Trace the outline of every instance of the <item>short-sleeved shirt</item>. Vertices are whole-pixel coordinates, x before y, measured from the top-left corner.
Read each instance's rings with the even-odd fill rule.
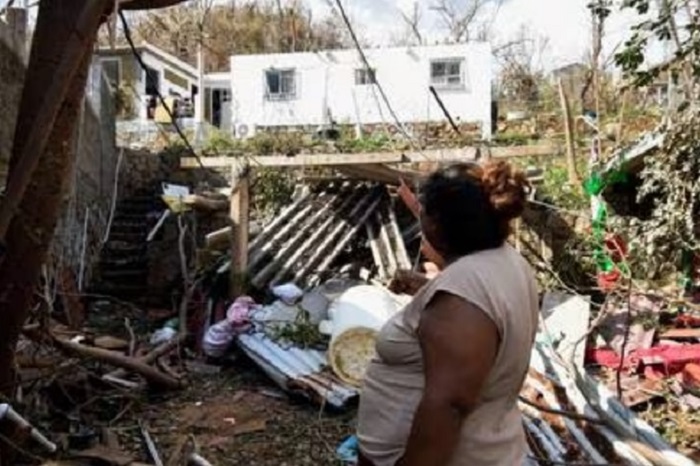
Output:
[[[377,354],[368,368],[362,390],[358,419],[358,437],[362,453],[377,466],[394,466],[404,453],[415,413],[422,396],[425,384],[422,353],[417,334],[421,316],[436,293],[445,292],[458,296],[480,309],[493,321],[499,333],[500,341],[493,367],[483,387],[478,403],[463,424],[459,443],[449,466],[510,466],[522,464],[527,450],[520,412],[517,408],[517,398],[528,370],[531,351],[537,329],[539,311],[537,287],[531,268],[518,252],[507,244],[499,248],[466,255],[450,265],[419,291],[409,305],[391,319],[381,330],[376,343]]]

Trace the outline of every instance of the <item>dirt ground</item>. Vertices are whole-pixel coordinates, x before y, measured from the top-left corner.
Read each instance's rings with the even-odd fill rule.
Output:
[[[289,399],[247,360],[242,360],[219,374],[192,376],[192,380],[186,391],[158,400],[152,400],[132,409],[131,413],[112,428],[119,435],[121,446],[146,462],[144,444],[140,433],[139,420],[146,424],[166,464],[174,451],[189,438],[194,439],[201,455],[215,465],[284,466],[319,465],[336,465],[341,464],[336,458],[335,451],[340,442],[353,432],[355,410],[342,413],[329,413],[306,401]]]

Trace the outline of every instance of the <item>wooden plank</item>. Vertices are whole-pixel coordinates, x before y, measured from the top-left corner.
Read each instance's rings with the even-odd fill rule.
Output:
[[[265,166],[274,166],[278,167],[291,166],[336,165],[378,163],[399,163],[404,161],[404,154],[393,152],[386,152],[384,153],[346,154],[310,154],[291,156],[265,156],[247,157],[250,167]],[[218,168],[229,167],[231,164],[243,160],[239,157],[202,157],[202,161],[205,168]],[[181,167],[186,168],[198,168],[199,165],[196,159],[188,157],[181,159]]]
[[[550,143],[551,144],[516,146],[510,146],[492,147],[488,149],[492,158],[512,158],[527,157],[550,156],[556,156],[562,154],[562,147],[558,144]]]
[[[659,337],[662,339],[700,339],[700,328],[688,328],[686,329],[672,329],[665,332]]]
[[[277,167],[348,165],[418,163],[423,162],[445,162],[476,161],[479,149],[472,147],[454,149],[436,149],[417,152],[385,152],[363,153],[310,154],[291,156],[256,156],[247,158],[249,165],[253,168],[258,166]],[[561,147],[555,144],[546,145],[524,146],[496,147],[481,149],[482,152],[488,152],[492,158],[506,158],[547,156],[560,155]],[[241,156],[233,157],[220,156],[222,157],[201,157],[202,164],[206,168],[226,168],[242,160]],[[180,164],[182,168],[200,168],[199,162],[193,157],[183,157]]]
[[[248,265],[249,219],[249,177],[247,173],[244,173],[239,176],[240,171],[238,166],[234,165],[232,168],[232,178],[238,177],[238,179],[232,179],[232,183],[235,187],[231,199],[231,203],[230,214],[232,225],[231,231],[232,235],[231,250],[231,265],[230,269],[231,277],[230,295],[234,299],[245,294],[247,281],[246,272]]]

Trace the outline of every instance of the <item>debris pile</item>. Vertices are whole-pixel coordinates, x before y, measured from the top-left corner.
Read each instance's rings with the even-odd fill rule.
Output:
[[[227,286],[232,285],[231,226],[196,237],[191,250],[186,248],[184,218],[193,211],[226,212],[228,202],[220,197],[197,197],[174,185],[166,185],[168,209],[147,237],[176,217],[180,231],[179,248],[184,286],[172,310],[101,309],[102,301],[93,301],[85,326],[66,327],[55,321],[38,319],[27,324],[18,356],[22,402],[11,407],[0,404],[0,420],[12,420],[27,430],[27,424],[12,413],[31,413],[31,438],[46,456],[100,459],[110,464],[133,464],[137,454],[97,427],[111,426],[129,415],[136,419],[136,444],[155,465],[163,460],[162,439],[177,437],[153,418],[145,419],[131,410],[145,394],[182,392],[226,375],[229,364],[239,373],[247,360],[257,367],[279,388],[247,396],[262,405],[261,397],[273,398],[281,405],[296,397],[339,412],[352,412],[380,327],[411,299],[409,290],[401,294],[389,284],[403,271],[418,269],[420,252],[430,261],[431,250],[421,250],[416,197],[400,178],[391,188],[376,179],[325,181],[298,189],[286,207],[255,231],[247,248],[247,293],[229,302]],[[669,438],[670,428],[649,416],[662,404],[668,420],[683,414],[691,420],[700,405],[700,319],[691,305],[617,286],[613,291],[591,297],[552,291],[543,294],[541,325],[526,382],[519,400],[532,457],[541,464],[693,465],[688,456],[700,450],[697,440]],[[174,428],[179,436],[171,456],[207,465],[206,456],[238,435],[263,435],[269,425],[264,414],[246,414],[235,406],[245,397],[196,394],[184,404],[169,407],[185,420]],[[352,459],[353,438],[341,447],[343,458]],[[354,429],[350,421],[334,441],[339,442]],[[187,435],[205,438],[202,452]],[[112,326],[95,325],[100,320]]]

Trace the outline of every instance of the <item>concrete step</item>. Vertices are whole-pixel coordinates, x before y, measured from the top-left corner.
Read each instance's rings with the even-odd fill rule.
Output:
[[[100,272],[100,278],[104,281],[120,281],[122,282],[130,280],[136,284],[140,284],[148,277],[148,271],[145,269],[107,269]]]
[[[105,253],[111,257],[121,255],[122,257],[126,255],[137,255],[146,253],[146,246],[145,242],[135,244],[129,241],[114,240],[110,239],[105,244],[103,251]]]
[[[136,269],[147,269],[148,262],[145,256],[127,256],[122,258],[116,257],[101,257],[99,264],[100,270],[122,270],[127,269],[131,270]]]
[[[147,231],[128,232],[130,231],[110,231],[109,241],[116,241],[122,243],[131,243],[136,246],[141,244],[145,242],[147,237]]]
[[[119,299],[127,300],[147,295],[148,288],[145,282],[141,284],[126,284],[110,282],[103,282],[95,285],[91,293],[112,296]]]

